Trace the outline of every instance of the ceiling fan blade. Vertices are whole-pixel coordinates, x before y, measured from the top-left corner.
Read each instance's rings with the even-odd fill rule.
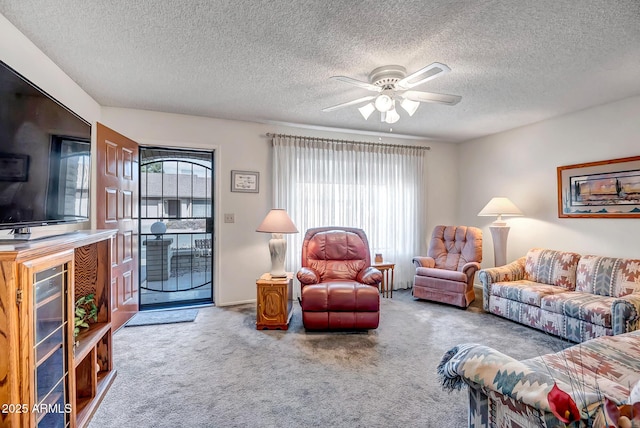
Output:
[[[368,96],[347,102],[332,106],[325,108],[322,109],[323,112],[329,112],[345,107],[349,106],[366,102],[376,98],[376,96],[371,95],[373,96]]]
[[[341,81],[361,88],[376,92],[380,92],[382,89],[381,87],[374,85],[370,83],[344,76],[333,76],[329,78],[331,79]]]
[[[462,97],[457,95],[441,94],[428,92],[414,91],[407,91],[401,94],[402,97],[413,101],[451,105],[455,105],[460,101]]]
[[[396,85],[399,89],[409,89],[452,71],[447,65],[437,62],[431,64],[407,76],[397,82]],[[419,78],[421,80],[415,80]]]

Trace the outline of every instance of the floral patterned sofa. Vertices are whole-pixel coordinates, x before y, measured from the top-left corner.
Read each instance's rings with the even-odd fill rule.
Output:
[[[636,396],[640,377],[640,330],[629,333],[613,336],[604,336],[578,344],[559,352],[521,361],[516,360],[492,348],[477,344],[464,344],[454,347],[444,355],[438,371],[444,390],[453,391],[468,385],[469,403],[468,428],[535,428],[565,427],[555,415],[550,405],[549,392],[556,386],[572,398],[577,408],[577,417],[570,427],[597,427],[618,426],[615,417],[604,417],[613,413],[604,411],[603,400],[605,396],[616,405],[622,405],[630,400],[630,392],[633,387]],[[640,423],[640,416],[635,414],[634,423]],[[633,406],[638,414],[640,403]]]
[[[636,330],[640,327],[640,260],[620,258],[613,258],[534,248],[529,251],[526,256],[504,266],[479,270],[479,278],[483,286],[484,310],[489,312],[575,342],[579,342],[605,335],[616,335]]]

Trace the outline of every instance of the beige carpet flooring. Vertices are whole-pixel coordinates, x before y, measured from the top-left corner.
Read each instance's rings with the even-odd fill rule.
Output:
[[[195,322],[123,328],[114,335],[114,360],[118,375],[90,424],[90,428],[127,427],[396,427],[465,427],[467,420],[467,390],[450,394],[441,390],[437,380],[436,368],[443,354],[457,344],[469,342],[484,343],[521,360],[561,349],[571,344],[541,332],[483,312],[479,299],[467,310],[431,302],[414,300],[408,291],[394,292],[394,299],[382,299],[380,328],[374,331],[343,333],[309,333],[302,327],[300,309],[297,303],[289,331],[259,331],[255,329],[255,305],[201,308]]]

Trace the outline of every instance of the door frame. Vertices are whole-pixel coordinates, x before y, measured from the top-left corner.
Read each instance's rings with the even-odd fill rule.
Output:
[[[212,229],[211,231],[212,271],[211,281],[213,302],[196,303],[188,306],[204,306],[215,305],[218,300],[219,290],[219,260],[218,253],[219,249],[218,244],[217,234],[219,230],[218,219],[218,212],[220,188],[220,179],[218,175],[219,167],[219,146],[204,147],[178,146],[162,144],[157,142],[153,143],[146,141],[144,142],[139,142],[139,154],[141,149],[151,149],[185,151],[198,151],[210,153],[212,157],[211,172],[211,178],[212,182],[211,191],[211,217]],[[141,204],[142,198],[142,181],[139,177],[138,184],[138,225],[139,231],[142,218]],[[140,290],[142,263],[142,258],[138,256],[138,286]],[[160,304],[159,305],[146,308],[145,311],[149,311],[159,309],[165,309],[164,305]],[[142,308],[142,293],[138,292],[138,302],[139,308]],[[138,176],[141,177],[141,173],[142,163],[139,156],[138,171]],[[141,254],[142,239],[138,239],[138,254]],[[173,308],[167,305],[167,309]]]
[[[210,150],[214,152],[214,171],[213,175],[214,183],[213,187],[214,193],[213,231],[214,229],[213,248],[214,254],[220,254],[219,241],[218,237],[221,233],[220,222],[221,191],[222,177],[219,173],[221,169],[222,150],[221,146],[213,142],[198,144],[193,142],[160,140],[152,138],[138,138],[135,140],[140,146],[149,147],[155,147],[171,149],[179,149]],[[97,226],[97,210],[98,208],[96,187],[98,171],[97,164],[97,121],[92,124],[91,142],[92,146],[91,155],[91,228],[96,230]],[[220,257],[214,257],[214,267],[213,278],[214,284],[220,284]],[[220,286],[214,286],[214,302],[218,302],[222,301],[220,297]],[[224,182],[229,185],[227,181]]]

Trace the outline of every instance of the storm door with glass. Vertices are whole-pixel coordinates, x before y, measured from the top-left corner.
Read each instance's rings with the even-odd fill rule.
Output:
[[[213,152],[158,148],[140,148],[140,309],[182,306],[213,302],[213,194]]]

